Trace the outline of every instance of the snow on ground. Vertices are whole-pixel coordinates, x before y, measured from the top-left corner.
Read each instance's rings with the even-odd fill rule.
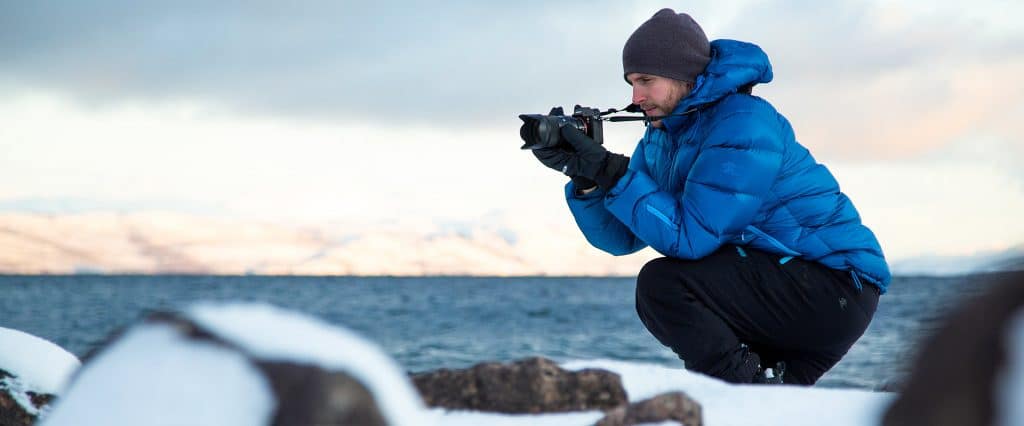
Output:
[[[60,394],[70,376],[80,365],[80,361],[74,355],[55,344],[46,340],[17,330],[0,327],[0,368],[16,376],[20,382],[30,390],[41,393]]]
[[[649,364],[607,360],[570,361],[562,365],[566,369],[600,368],[616,372],[622,376],[624,386],[631,402],[637,402],[665,392],[682,391],[701,404],[705,424],[718,426],[741,425],[783,425],[790,426],[809,425],[858,426],[877,425],[885,409],[895,396],[890,393],[845,389],[812,388],[789,386],[734,385],[684,370]],[[484,424],[495,425],[591,425],[603,416],[600,412],[542,415],[511,415],[434,409],[432,413],[437,417],[438,424],[464,426]]]
[[[556,426],[579,425],[592,425],[605,416],[602,412],[597,411],[536,415],[516,415],[463,411],[447,411],[440,409],[433,409],[430,413],[434,416],[433,421],[436,425],[451,426],[477,426],[481,425],[496,426]],[[678,426],[678,422],[673,425]]]

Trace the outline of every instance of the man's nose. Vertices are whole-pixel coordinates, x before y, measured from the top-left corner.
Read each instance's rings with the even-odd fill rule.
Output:
[[[638,87],[634,85],[632,93],[632,103],[639,105],[643,103],[647,99]]]

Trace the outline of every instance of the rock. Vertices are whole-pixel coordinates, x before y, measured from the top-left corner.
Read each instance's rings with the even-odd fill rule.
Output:
[[[0,425],[10,426],[33,425],[40,416],[48,411],[49,405],[55,398],[53,394],[40,393],[33,391],[17,377],[7,371],[0,369]]]
[[[700,426],[702,422],[702,413],[701,406],[682,392],[671,392],[625,406],[618,407],[608,412],[606,416],[597,422],[594,426],[628,426],[649,423],[657,423],[674,420],[685,426]]]
[[[918,349],[914,361],[910,364],[911,372],[897,398],[884,415],[882,423],[887,426],[910,425],[994,425],[1000,408],[999,402],[1005,400],[1003,396],[997,394],[1001,378],[1010,367],[1021,369],[1024,365],[1011,366],[1007,338],[1010,322],[1024,314],[1024,272],[994,275],[997,283],[982,295],[965,303],[950,314],[943,323]]]
[[[279,402],[272,425],[353,425],[382,426],[387,424],[381,414],[373,396],[361,382],[349,375],[342,372],[330,372],[319,368],[291,363],[259,362],[259,367],[267,376]]]
[[[413,382],[428,406],[507,413],[544,413],[610,409],[627,403],[627,396],[618,374],[598,369],[588,369],[572,372],[563,369],[551,360],[536,357],[520,360],[509,364],[493,363],[481,363],[467,369],[452,370],[444,369],[411,375]]]
[[[0,363],[0,368],[15,376],[30,389],[37,392],[59,395],[69,378],[81,364],[77,357],[58,345],[45,339],[14,329],[0,327]]]
[[[67,380],[81,364],[76,357],[59,346],[42,338],[14,329],[0,327],[0,425],[24,425],[33,424],[46,415],[51,403],[63,388]]]
[[[297,313],[261,304],[201,304],[179,313],[155,313],[118,333],[110,342],[88,358],[46,420],[46,426],[88,424],[121,425],[150,424],[155,417],[163,424],[216,425],[305,425],[320,424],[409,425],[424,424],[424,406],[409,381],[393,361],[376,346],[343,329]]]

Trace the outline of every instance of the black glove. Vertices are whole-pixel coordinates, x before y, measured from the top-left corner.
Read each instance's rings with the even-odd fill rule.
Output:
[[[574,150],[567,145],[561,144],[557,146],[532,150],[537,159],[546,166],[562,173],[566,173],[568,163],[575,154]],[[597,186],[597,182],[582,176],[574,176],[570,175],[577,190],[589,189]]]
[[[574,177],[581,177],[594,182],[599,186],[607,190],[614,186],[627,171],[629,158],[623,155],[609,152],[605,148],[576,128],[571,126],[563,126],[560,131],[563,138],[567,140],[572,148],[564,159],[561,170],[565,174]]]
[[[540,162],[546,166],[560,172],[565,173],[566,165],[575,153],[574,149],[570,145],[562,144],[556,146],[532,150],[533,153]],[[589,189],[598,186],[596,182],[581,176],[574,176],[570,175],[577,190]],[[563,116],[564,114],[562,107],[553,107],[548,115],[557,116]]]

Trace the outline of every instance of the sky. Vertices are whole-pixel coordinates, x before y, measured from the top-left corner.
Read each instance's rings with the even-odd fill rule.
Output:
[[[621,48],[629,34],[662,6],[691,13],[711,39],[728,38],[758,43],[772,59],[775,81],[754,89],[792,122],[798,140],[835,174],[890,258],[999,251],[1024,244],[1024,99],[1024,25],[1024,3],[992,0],[971,3],[944,1],[864,1],[516,2],[208,2],[0,1],[0,212],[47,212],[168,210],[191,214],[304,223],[390,221],[412,217],[471,223],[485,217],[573,226],[562,197],[564,177],[540,165],[529,153],[520,150],[518,113],[543,113],[555,104],[621,108],[629,103],[630,89],[621,76]],[[629,155],[644,129],[637,123],[608,123],[606,147]]]

